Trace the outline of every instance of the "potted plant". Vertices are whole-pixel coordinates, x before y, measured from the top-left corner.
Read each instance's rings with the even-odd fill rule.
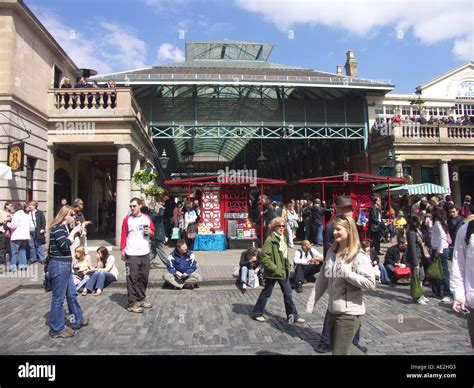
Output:
[[[154,170],[150,169],[139,169],[133,176],[134,182],[138,184],[143,183],[143,184],[147,184],[151,182],[157,178],[158,176],[156,172]]]
[[[165,192],[165,190],[161,187],[154,185],[156,184],[151,183],[145,188],[144,192],[146,196],[153,197],[158,197],[162,196]]]

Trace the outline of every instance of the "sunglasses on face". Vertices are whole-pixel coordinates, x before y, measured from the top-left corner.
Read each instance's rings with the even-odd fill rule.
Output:
[[[130,205],[130,208],[134,208],[138,207],[138,205]]]
[[[276,227],[278,227],[282,228],[283,227],[284,229],[285,225],[276,225]]]

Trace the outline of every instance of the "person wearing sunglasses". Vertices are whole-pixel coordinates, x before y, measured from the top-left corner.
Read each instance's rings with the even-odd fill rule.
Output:
[[[286,314],[288,323],[305,323],[304,319],[299,317],[297,310],[292,298],[292,291],[289,278],[290,272],[290,263],[288,259],[288,249],[284,233],[286,225],[283,217],[278,217],[273,219],[269,225],[270,232],[263,245],[261,263],[264,269],[265,286],[260,294],[252,313],[253,318],[260,322],[266,322],[263,314],[267,303],[272,293],[275,283],[278,282],[283,293]]]
[[[133,313],[142,313],[145,308],[152,308],[152,304],[146,299],[146,290],[148,282],[150,267],[150,238],[152,238],[155,232],[154,225],[149,215],[141,213],[142,200],[135,197],[130,200],[130,204],[131,214],[126,216],[123,221],[122,226],[121,243],[120,248],[122,252],[122,260],[125,260],[127,274],[126,278],[129,307],[126,309]]]
[[[361,318],[365,313],[365,307],[362,290],[371,290],[375,288],[375,278],[370,259],[361,249],[357,227],[353,219],[343,216],[339,216],[333,221],[334,227],[334,242],[329,250],[307,304],[306,312],[311,313],[318,300],[328,291],[328,305],[330,344],[334,355],[364,354],[364,352],[353,344],[353,340],[361,325]]]

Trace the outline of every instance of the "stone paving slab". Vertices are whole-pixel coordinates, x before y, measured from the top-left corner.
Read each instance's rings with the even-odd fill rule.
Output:
[[[282,293],[276,288],[267,306],[265,324],[249,318],[260,290],[250,290],[244,295],[234,287],[224,286],[206,286],[196,290],[173,290],[159,289],[149,290],[148,297],[155,307],[139,315],[126,312],[127,300],[125,290],[108,288],[100,297],[79,297],[79,301],[86,314],[91,317],[90,324],[77,332],[75,337],[66,339],[51,339],[48,335],[47,322],[52,294],[36,290],[21,290],[0,301],[0,354],[43,354],[47,355],[66,354],[173,354],[177,355],[198,354],[274,354],[315,355],[326,307],[327,295],[316,305],[314,314],[306,314],[304,310],[311,288],[307,286],[302,294],[292,293],[300,315],[307,320],[304,325],[286,324]],[[374,291],[366,293],[367,312],[362,325],[361,344],[369,348],[369,354],[381,355],[418,354],[474,355],[469,343],[465,318],[451,311],[449,306],[432,301],[426,306],[411,304],[408,287],[381,287]],[[400,333],[381,321],[388,318],[401,318],[406,317],[421,317],[443,329],[435,332]]]

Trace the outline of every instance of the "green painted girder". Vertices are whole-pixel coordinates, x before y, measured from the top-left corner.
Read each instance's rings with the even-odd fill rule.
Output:
[[[314,123],[305,125],[302,123],[289,124],[285,126],[280,123],[265,123],[264,125],[234,124],[208,125],[200,124],[196,125],[178,124],[165,126],[161,124],[150,123],[149,126],[152,130],[154,139],[171,139],[175,140],[182,139],[215,139],[219,140],[228,139],[287,139],[291,140],[314,139],[365,139],[365,127],[363,123],[345,124],[330,123],[326,124],[322,123]]]

